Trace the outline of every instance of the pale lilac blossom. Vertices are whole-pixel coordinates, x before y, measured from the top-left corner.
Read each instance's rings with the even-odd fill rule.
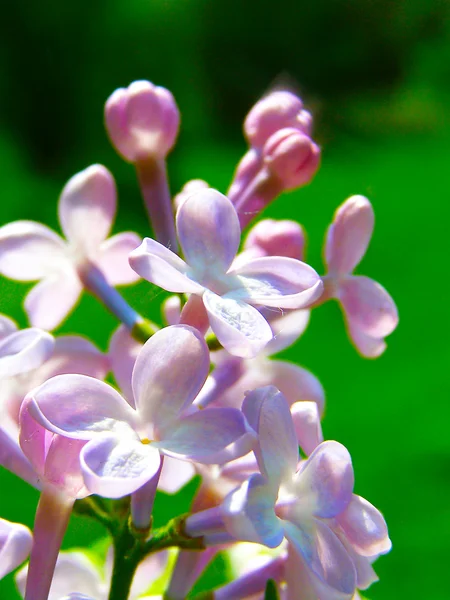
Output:
[[[398,323],[398,312],[393,299],[381,285],[368,277],[352,274],[355,268],[363,258],[372,236],[374,225],[374,214],[372,206],[368,199],[362,196],[352,196],[338,208],[326,235],[325,252],[325,260],[327,267],[327,273],[323,280],[325,288],[323,299],[331,297],[339,301],[347,324],[349,336],[357,349],[362,355],[371,358],[379,356],[387,348],[384,338],[393,332]]]
[[[56,328],[72,310],[78,301],[84,285],[93,291],[96,284],[105,287],[131,283],[139,279],[128,265],[128,253],[139,245],[139,239],[134,233],[121,233],[107,239],[116,213],[116,190],[113,178],[109,171],[101,165],[93,165],[72,177],[63,189],[58,206],[59,220],[67,241],[46,226],[32,221],[17,221],[0,227],[0,273],[12,279],[23,281],[41,280],[26,296],[25,309],[32,325],[49,330]]]
[[[306,264],[287,257],[265,257],[247,261],[235,269],[229,269],[238,251],[240,239],[240,228],[236,212],[229,200],[217,191],[208,189],[193,194],[183,202],[177,214],[177,231],[186,262],[153,240],[146,238],[138,249],[130,253],[130,265],[144,278],[172,292],[184,292],[201,297],[203,304],[198,310],[206,310],[211,328],[221,343],[231,354],[244,357],[254,356],[273,338],[269,323],[254,306],[266,306],[280,308],[299,308],[309,305],[321,295],[322,287],[320,279],[314,270]]]
[[[203,411],[189,411],[192,402],[205,381],[209,366],[209,353],[203,338],[192,328],[185,326],[172,326],[157,332],[143,347],[135,363],[132,382],[136,410],[112,388],[103,382],[80,375],[63,375],[53,378],[29,394],[30,407],[35,418],[51,431],[79,440],[88,440],[81,454],[81,466],[86,483],[91,492],[114,498],[134,492],[153,478],[160,468],[161,458],[160,453],[179,458],[208,463],[221,463],[248,452],[252,442],[252,437],[240,412],[234,409],[211,409]]]
[[[32,534],[28,528],[21,524],[13,523],[0,518],[0,579],[4,577],[25,561],[31,551],[32,543]]]

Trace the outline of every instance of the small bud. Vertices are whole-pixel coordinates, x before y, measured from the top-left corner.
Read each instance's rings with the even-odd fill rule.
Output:
[[[279,130],[289,127],[297,129],[307,135],[311,135],[312,118],[310,113],[304,109],[301,99],[290,92],[284,91],[278,91],[270,94],[256,103],[247,116],[244,123],[244,133],[250,145],[257,148],[263,146],[270,137]]]
[[[320,159],[320,149],[311,139],[311,138],[298,130],[293,128],[285,128],[272,135],[265,144],[263,150],[263,158],[266,165],[272,173],[282,181],[284,189],[294,189],[310,182],[319,167]]]
[[[188,181],[181,190],[174,198],[174,205],[176,210],[178,210],[182,203],[191,195],[199,190],[209,188],[208,183],[203,180],[199,179],[196,179]]]
[[[107,131],[113,144],[118,152],[128,161],[134,163],[149,157],[160,159],[166,156],[174,144],[177,136],[179,125],[179,112],[172,94],[163,87],[158,87],[147,81],[135,81],[127,88],[119,88],[108,99],[105,106],[105,122]]]
[[[260,256],[283,256],[293,258],[299,260],[303,260],[304,255],[305,237],[304,232],[300,224],[294,221],[286,220],[277,221],[272,219],[265,219],[256,224],[251,230],[248,235],[244,246],[244,250],[256,250]]]

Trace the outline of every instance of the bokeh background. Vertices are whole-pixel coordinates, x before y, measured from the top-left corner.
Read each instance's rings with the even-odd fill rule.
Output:
[[[265,215],[299,220],[309,232],[308,261],[321,272],[321,249],[324,232],[336,207],[352,193],[368,195],[375,208],[377,222],[374,238],[359,271],[381,282],[397,301],[402,321],[388,341],[388,351],[376,362],[362,359],[348,342],[338,307],[330,303],[315,311],[307,334],[284,355],[313,371],[322,380],[327,396],[324,436],[344,442],[353,456],[357,491],[385,512],[394,550],[375,565],[381,580],[365,594],[372,600],[449,599],[447,570],[450,533],[450,492],[448,290],[450,115],[450,4],[444,0],[330,0],[301,1],[179,0],[80,0],[73,2],[23,0],[3,6],[0,24],[0,224],[19,219],[34,219],[56,227],[56,200],[67,178],[95,161],[105,164],[116,176],[120,199],[116,230],[137,230],[142,236],[149,233],[133,169],[119,158],[108,142],[103,126],[103,104],[111,91],[136,79],[148,79],[173,91],[183,116],[178,145],[169,158],[171,188],[176,193],[186,180],[200,177],[224,192],[245,146],[241,131],[242,120],[253,103],[271,87],[287,87],[300,93],[315,116],[315,138],[323,149],[323,164],[312,185],[281,197]],[[3,469],[0,473],[0,516],[32,526],[38,494]],[[92,298],[86,297],[60,331],[84,333],[104,350],[116,323]],[[21,304],[27,286],[1,280],[1,311],[27,325]],[[145,314],[157,320],[161,295],[144,283],[124,291],[127,298]],[[103,535],[101,527],[74,516],[64,543],[65,548],[93,543]],[[158,499],[159,520],[185,507],[187,496]],[[18,599],[11,576],[0,582],[0,599]],[[215,576],[221,578],[221,565],[217,563]]]

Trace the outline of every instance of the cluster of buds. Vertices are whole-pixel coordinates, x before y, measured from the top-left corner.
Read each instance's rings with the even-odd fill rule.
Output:
[[[107,168],[94,164],[70,179],[61,192],[57,213],[66,240],[43,224],[20,220],[0,227],[0,274],[20,281],[40,281],[27,294],[24,305],[31,327],[20,332],[8,317],[0,317],[0,372],[3,408],[0,424],[0,464],[41,492],[32,533],[23,525],[0,520],[0,578],[30,559],[15,577],[24,600],[116,600],[160,598],[183,600],[218,551],[234,566],[232,580],[200,597],[221,600],[280,598],[288,600],[353,600],[377,578],[371,563],[392,546],[382,514],[366,500],[354,493],[354,475],[349,451],[337,441],[324,441],[321,423],[325,400],[323,388],[314,375],[300,366],[271,357],[294,343],[306,329],[312,309],[333,298],[341,304],[351,341],[362,356],[375,357],[385,351],[385,337],[395,329],[398,319],[395,303],[379,283],[353,272],[367,250],[375,220],[369,200],[353,195],[339,207],[325,237],[326,274],[321,276],[304,261],[305,239],[302,227],[294,221],[261,220],[250,229],[241,245],[241,232],[279,193],[308,184],[319,167],[320,150],[311,137],[312,119],[299,98],[288,92],[273,92],[255,105],[245,120],[244,131],[250,148],[239,163],[227,196],[200,180],[190,181],[172,200],[167,179],[166,158],[177,137],[180,116],[171,92],[142,80],[113,93],[105,105],[105,126],[116,151],[134,165],[154,235],[143,240],[130,231],[108,237],[116,212],[116,186]],[[63,322],[84,290],[93,295],[120,321],[105,354],[82,336],[55,336],[50,333]],[[83,552],[59,552],[72,510],[99,520],[111,536],[112,547],[101,575]],[[140,277],[169,292],[161,306],[161,323],[155,325],[128,304],[115,286],[136,282]],[[196,475],[201,481],[189,512],[155,530],[152,517],[156,492],[176,493]],[[104,381],[112,373],[116,386]]]

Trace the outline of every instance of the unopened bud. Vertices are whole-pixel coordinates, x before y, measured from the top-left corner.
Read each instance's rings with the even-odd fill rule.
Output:
[[[263,159],[270,172],[280,179],[283,184],[284,189],[288,190],[297,188],[310,182],[319,167],[320,161],[320,149],[312,140],[309,136],[293,128],[285,128],[272,135],[265,144],[263,150]]]
[[[203,180],[199,179],[196,179],[188,181],[181,190],[174,198],[174,205],[176,210],[178,210],[182,203],[191,195],[199,190],[209,188],[208,183]]]
[[[308,135],[311,135],[312,119],[311,114],[304,109],[301,99],[290,92],[286,91],[278,91],[270,94],[256,103],[247,116],[244,123],[244,133],[250,145],[256,148],[260,148],[265,144],[269,137],[281,129],[288,128],[294,128]]]
[[[163,87],[158,87],[147,81],[135,81],[127,88],[119,88],[108,99],[105,106],[105,122],[107,131],[113,144],[118,152],[128,161],[134,163],[150,158],[161,159],[168,154],[175,142],[179,126],[179,112],[172,94]]]
[[[289,220],[282,220],[278,221],[271,219],[265,219],[256,224],[250,231],[244,245],[244,250],[256,250],[260,256],[285,256],[299,260],[303,260],[304,255],[305,235],[302,227],[299,223]]]

